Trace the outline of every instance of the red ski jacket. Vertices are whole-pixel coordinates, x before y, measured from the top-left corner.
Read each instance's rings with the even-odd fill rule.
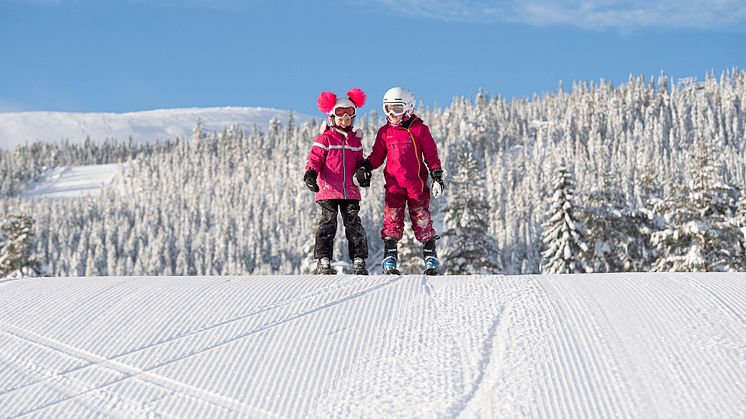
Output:
[[[353,182],[354,173],[359,163],[363,161],[362,141],[354,131],[347,132],[335,127],[327,127],[325,131],[315,139],[306,166],[306,170],[313,169],[318,173],[317,181],[319,189],[315,196],[316,201],[332,199],[341,199],[360,200],[361,196],[358,188]]]
[[[408,120],[397,126],[388,123],[379,129],[371,152],[368,158],[373,169],[380,167],[386,159],[384,174],[387,186],[397,185],[406,189],[424,192],[427,187],[428,171],[441,169],[441,163],[438,156],[437,148],[429,129],[419,117],[412,115]]]

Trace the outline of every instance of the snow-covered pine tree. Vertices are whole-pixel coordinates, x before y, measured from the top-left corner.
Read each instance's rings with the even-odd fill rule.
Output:
[[[10,215],[4,221],[0,227],[0,277],[18,277],[39,276],[42,272],[41,259],[33,254],[34,242],[34,234],[32,230],[34,222],[29,216],[21,215]]]
[[[588,196],[586,209],[579,217],[587,232],[586,241],[590,247],[591,258],[590,265],[593,272],[623,272],[626,259],[622,245],[627,241],[618,227],[621,221],[623,208],[618,205],[617,196],[613,190],[601,189],[593,189]]]
[[[743,234],[737,224],[736,214],[739,191],[722,178],[719,165],[712,157],[716,154],[700,135],[690,147],[688,184],[679,187],[674,195],[659,202],[653,210],[665,221],[663,228],[653,234],[651,240],[659,252],[660,258],[651,266],[654,271],[702,272],[729,271],[741,271],[746,269]]]
[[[332,267],[337,270],[338,273],[348,273],[352,271],[352,262],[349,255],[349,242],[346,237],[344,226],[341,215],[337,213],[337,230],[335,235],[332,262]]]
[[[594,272],[624,272],[645,270],[646,266],[649,261],[649,222],[644,212],[628,208],[624,195],[618,181],[620,176],[609,169],[607,165],[610,160],[605,158],[602,164],[602,173],[599,179],[599,187],[591,190],[586,201],[586,206],[579,217],[586,230],[587,235],[585,241],[590,247],[590,266]]]
[[[587,235],[585,240],[589,245],[591,259],[589,264],[594,272],[631,272],[647,270],[653,261],[654,248],[650,244],[650,235],[653,230],[651,221],[645,211],[629,208],[620,200],[621,196],[610,190],[593,189],[589,195],[587,201],[587,206],[581,214],[580,219],[586,230]]]
[[[575,191],[575,183],[572,175],[563,163],[557,171],[557,177],[554,183],[554,193],[549,211],[546,216],[547,221],[543,223],[543,241],[545,249],[542,253],[542,273],[580,273],[591,272],[591,267],[587,265],[589,257],[588,253],[590,249],[585,240],[586,232],[576,216]]]
[[[0,257],[2,257],[4,249],[6,244],[6,239],[7,241],[6,235],[2,228],[1,227],[0,229]],[[4,277],[4,273],[5,271],[4,267],[4,263],[0,260],[0,278]],[[0,228],[4,223],[4,219],[0,219]]]
[[[402,237],[398,244],[398,268],[402,274],[418,274],[424,271],[422,244],[416,240],[410,221],[405,221],[404,229]]]
[[[310,274],[314,272],[316,268],[316,259],[314,258],[315,236],[315,231],[309,232],[307,241],[303,245],[301,254],[302,258],[300,266],[300,274]]]
[[[193,133],[192,137],[193,141],[198,142],[202,140],[205,136],[204,127],[201,118],[198,118],[197,122],[194,127],[192,133]]]
[[[444,221],[446,230],[443,235],[447,240],[447,247],[444,253],[445,265],[447,274],[494,274],[502,272],[500,252],[496,238],[489,233],[489,213],[491,209],[486,197],[486,191],[484,183],[485,169],[480,167],[470,151],[462,150],[453,157],[452,172],[456,174],[450,178],[448,187],[450,191],[448,208]]]
[[[741,230],[744,235],[745,240],[746,238],[746,193],[742,193],[741,197],[738,204],[736,217],[735,221],[737,225]]]

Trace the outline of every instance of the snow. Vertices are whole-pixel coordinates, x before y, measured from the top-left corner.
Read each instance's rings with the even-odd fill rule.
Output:
[[[99,143],[110,137],[126,142],[131,136],[135,143],[144,143],[160,139],[170,139],[178,137],[192,138],[192,132],[200,119],[206,131],[218,131],[232,125],[238,125],[250,131],[255,123],[260,129],[265,129],[269,121],[275,117],[285,124],[291,111],[257,107],[224,107],[220,108],[196,108],[166,109],[127,113],[80,113],[58,112],[34,112],[0,113],[0,149],[9,149],[36,141],[57,142],[66,138],[72,143],[82,143],[89,135],[92,141]],[[303,114],[294,113],[294,117],[299,124],[313,118]]]
[[[657,273],[524,276],[366,276],[134,277],[40,278],[0,281],[0,410],[4,416],[245,417],[670,417],[743,417],[746,412],[746,274],[681,274]]]
[[[125,171],[128,164],[110,164],[79,166],[63,166],[50,170],[28,186],[23,195],[27,197],[39,199],[67,199],[100,194],[102,190],[111,185],[117,176],[122,175]]]

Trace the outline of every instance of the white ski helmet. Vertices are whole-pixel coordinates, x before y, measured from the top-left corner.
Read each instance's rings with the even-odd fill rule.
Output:
[[[360,88],[353,88],[347,92],[347,97],[341,97],[331,92],[326,91],[321,93],[317,100],[317,105],[320,111],[328,115],[328,124],[333,127],[333,118],[339,108],[347,109],[352,108],[345,114],[339,114],[338,116],[342,117],[344,115],[349,118],[354,118],[356,113],[357,108],[362,107],[366,101],[366,95]]]
[[[384,113],[387,117],[392,114],[396,116],[403,115],[408,118],[413,114],[415,105],[415,99],[414,94],[410,91],[401,87],[395,87],[390,89],[384,94],[383,105]],[[402,105],[401,107],[394,105]]]

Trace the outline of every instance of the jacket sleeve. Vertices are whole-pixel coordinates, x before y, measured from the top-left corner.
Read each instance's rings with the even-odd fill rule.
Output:
[[[422,147],[422,151],[424,155],[424,159],[427,166],[430,172],[436,170],[441,169],[441,163],[438,156],[437,146],[436,145],[428,127],[424,125],[421,130]]]
[[[320,135],[315,140],[311,148],[311,151],[307,160],[306,171],[312,169],[320,174],[325,163],[328,150],[328,138],[324,135]]]
[[[387,154],[387,150],[385,142],[383,139],[383,130],[379,130],[375,139],[372,150],[370,154],[367,158],[370,161],[373,171],[382,165],[385,159]]]
[[[360,166],[364,160],[364,155],[363,148],[362,139],[356,135],[357,141],[360,145],[360,150],[355,152],[354,154],[355,158],[355,168],[361,167]]]

